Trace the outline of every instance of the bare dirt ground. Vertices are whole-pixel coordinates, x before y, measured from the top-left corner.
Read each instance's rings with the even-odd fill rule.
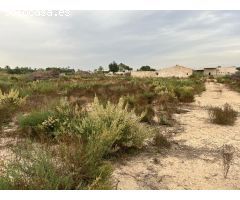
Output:
[[[17,127],[14,123],[10,123],[7,127],[3,127],[2,133],[1,131],[0,134],[0,173],[1,171],[1,165],[3,164],[12,157],[12,152],[11,147],[15,145],[16,145],[17,141],[18,141],[15,135],[13,134]]]
[[[173,134],[171,138],[173,144],[171,148],[167,150],[146,150],[136,156],[129,157],[123,162],[115,164],[115,170],[112,176],[117,183],[116,189],[240,189],[240,153],[238,149],[240,146],[240,118],[239,116],[234,126],[228,126],[214,125],[208,121],[208,113],[206,109],[207,106],[220,106],[228,102],[236,111],[240,112],[240,94],[230,90],[225,86],[217,83],[210,82],[206,84],[206,91],[199,96],[195,97],[195,102],[184,106],[190,111],[183,114],[176,114],[175,119],[179,122],[182,129],[175,127],[167,128],[166,132]],[[222,162],[221,147],[225,144],[232,144],[235,148],[233,162],[230,168],[227,178],[223,178],[223,166]]]

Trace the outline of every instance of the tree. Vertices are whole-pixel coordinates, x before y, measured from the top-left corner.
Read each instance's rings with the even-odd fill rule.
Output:
[[[96,73],[100,73],[98,74],[104,73],[104,68],[101,66],[98,67],[98,68],[93,71]]]
[[[6,70],[8,74],[24,74],[33,72],[34,70],[28,67],[18,67],[18,66],[12,69],[8,66],[6,66],[5,69]]]
[[[145,65],[147,66],[143,66],[137,71],[157,71],[155,69],[151,68],[152,67]]]
[[[119,71],[119,67],[117,63],[114,61],[113,62],[109,64],[109,71],[114,73]]]
[[[10,68],[10,66],[6,65],[5,68],[7,70],[11,69]]]
[[[103,72],[104,70],[102,66],[99,66],[97,70],[99,72]]]
[[[123,72],[127,70],[127,71],[131,71],[133,69],[128,66],[122,63],[121,63],[117,66],[119,67],[119,71],[122,71]]]

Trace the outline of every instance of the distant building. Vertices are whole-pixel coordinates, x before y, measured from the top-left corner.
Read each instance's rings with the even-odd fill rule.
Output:
[[[142,78],[145,77],[157,77],[158,74],[157,71],[132,71],[131,74],[131,76],[136,77]]]
[[[204,68],[204,75],[207,76],[217,76],[217,68],[215,67],[206,67],[208,68]]]
[[[204,75],[207,76],[222,76],[234,74],[237,72],[237,68],[235,67],[223,67],[219,66],[217,67],[210,67],[204,68]]]
[[[174,77],[185,78],[190,76],[191,74],[192,76],[193,70],[190,68],[178,65],[175,66],[167,68],[164,68],[157,71],[158,74],[156,75],[159,77]]]
[[[193,73],[208,76],[214,76],[214,77],[218,76],[222,76],[234,74],[238,71],[236,67],[220,67],[222,66],[214,67],[206,67],[203,69],[196,69],[194,70],[190,68],[178,65],[176,65],[176,66],[164,68],[161,69],[156,71],[133,71],[131,72],[131,76],[136,77],[173,77],[186,78],[192,75]]]
[[[131,74],[131,72],[127,70],[126,71],[122,71],[116,72],[115,73],[111,72],[106,73],[106,76],[117,76],[115,75],[122,76],[130,76]]]
[[[116,72],[115,75],[130,75],[132,73],[129,71],[118,71],[120,72]]]
[[[218,74],[218,75],[222,76],[225,75],[229,75],[234,74],[238,71],[236,67],[232,66],[233,67],[221,67],[217,69],[219,69]]]
[[[174,77],[185,78],[190,76],[191,74],[192,76],[193,70],[191,68],[183,67],[185,66],[176,65],[176,66],[165,68],[155,71],[137,71],[131,72],[131,76],[136,77]]]

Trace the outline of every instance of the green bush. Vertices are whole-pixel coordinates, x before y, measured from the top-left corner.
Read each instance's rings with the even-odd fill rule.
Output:
[[[86,111],[82,110],[78,106],[74,106],[64,100],[51,112],[51,114],[43,112],[32,113],[20,120],[21,127],[39,127],[48,135],[54,132],[55,140],[50,139],[48,143],[52,141],[58,142],[58,144],[45,149],[44,146],[33,145],[22,147],[16,151],[16,158],[11,161],[5,168],[6,173],[0,177],[0,189],[108,189],[112,187],[110,177],[112,172],[110,163],[106,162],[106,158],[113,153],[128,148],[141,148],[144,140],[153,133],[153,129],[141,122],[141,117],[135,115],[134,111],[128,111],[128,107],[124,103],[123,99],[120,99],[118,104],[111,104],[109,101],[104,107],[99,101],[96,96],[90,110]]]
[[[47,111],[33,112],[26,116],[19,117],[19,123],[21,128],[41,129],[40,133],[44,132],[48,135],[52,135],[56,137],[60,137],[63,135],[79,135],[84,142],[89,145],[93,142],[91,149],[101,152],[102,156],[122,148],[127,148],[131,147],[140,148],[145,138],[149,137],[153,130],[148,125],[141,123],[143,116],[137,116],[134,111],[129,110],[127,105],[124,105],[124,101],[121,97],[118,104],[111,104],[109,101],[105,106],[100,103],[96,96],[90,107],[92,109],[85,111],[77,106],[73,106],[65,100],[62,100],[59,105],[51,111]]]
[[[14,152],[12,159],[3,168],[4,172],[0,177],[0,189],[18,189],[25,190],[27,189],[36,190],[74,189],[111,189],[112,186],[110,180],[111,171],[111,166],[107,163],[101,160],[98,162],[92,163],[90,158],[83,157],[84,150],[81,147],[78,138],[71,138],[71,144],[60,143],[57,147],[53,148],[46,145],[39,145],[29,142],[18,145]]]
[[[178,98],[180,102],[193,102],[194,100],[194,88],[189,86],[185,86],[181,87],[177,87],[175,90],[176,95]]]
[[[26,97],[20,97],[18,90],[14,90],[12,89],[7,93],[3,93],[0,89],[0,129],[2,129],[2,124],[9,121],[15,112],[19,107],[25,103]]]
[[[194,96],[195,94],[199,94],[203,91],[205,90],[204,81],[204,79],[202,79],[194,77],[194,78],[189,79],[165,78],[152,79],[152,84],[155,88],[155,91],[159,93],[159,94],[164,93],[168,93],[168,95],[172,97],[176,96],[180,102],[190,102],[194,101]]]
[[[230,105],[226,103],[222,108],[220,107],[210,107],[208,110],[210,121],[213,123],[223,125],[233,125],[237,118],[237,111],[234,110]]]
[[[124,107],[124,101],[121,97],[118,104],[111,104],[109,101],[105,106],[100,103],[97,97],[95,97],[94,101],[91,105],[91,110],[86,112],[81,111],[79,107],[76,106],[74,107],[67,103],[66,102],[57,107],[55,111],[54,119],[58,119],[59,124],[55,126],[56,128],[57,135],[74,134],[80,135],[84,141],[95,142],[95,138],[97,138],[99,144],[93,144],[93,148],[104,148],[104,154],[106,154],[117,149],[122,148],[135,147],[140,148],[145,138],[151,134],[152,130],[146,125],[141,123],[142,117],[135,114],[134,111],[129,111],[127,104]]]
[[[34,111],[29,114],[24,116],[20,116],[19,119],[19,124],[21,128],[31,127],[35,127],[39,125],[43,122],[49,117],[51,113],[48,111]]]
[[[102,132],[103,136],[109,137],[110,147],[114,148],[117,147],[138,147],[140,148],[143,142],[151,133],[151,129],[146,125],[141,123],[141,117],[136,115],[133,111],[128,111],[128,107],[124,106],[124,102],[122,98],[118,101],[120,102],[116,105],[112,104],[109,101],[105,108],[99,101],[95,96],[94,102],[92,105],[92,110],[88,114],[86,118],[85,117],[87,123],[82,127],[87,130],[82,132],[89,132],[90,135],[96,132]],[[93,130],[89,129],[89,125]]]

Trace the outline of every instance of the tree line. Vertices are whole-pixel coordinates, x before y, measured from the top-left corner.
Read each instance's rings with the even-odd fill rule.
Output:
[[[114,61],[112,62],[108,65],[109,71],[107,72],[114,72],[112,73],[121,72],[131,71],[134,69],[132,68],[127,65],[122,63],[118,64]],[[145,65],[147,66],[142,66],[138,69],[136,70],[139,71],[156,71],[156,69],[149,67],[151,66]],[[104,68],[101,66],[99,66],[99,68],[94,71],[96,72],[104,72]]]
[[[25,74],[40,70],[45,71],[54,71],[60,73],[70,74],[74,74],[76,72],[75,69],[68,67],[69,68],[53,67],[48,67],[45,69],[39,68],[39,69],[27,67],[18,67],[12,68],[8,65],[3,68],[0,67],[0,71],[4,71],[8,73],[9,74]],[[121,63],[119,64],[114,61],[108,65],[109,70],[106,72],[114,72],[112,73],[120,72],[124,72],[131,71],[134,69],[129,66],[123,63]],[[156,71],[156,70],[147,65],[146,66],[142,66],[136,71]],[[104,73],[105,72],[103,67],[99,65],[98,69],[93,70],[98,73],[100,72]]]
[[[7,65],[7,66],[4,67],[6,68],[0,68],[0,71],[4,71],[8,73],[9,74],[23,74],[32,73],[32,72],[41,70],[42,71],[54,71],[60,73],[70,74],[74,74],[75,72],[75,70],[68,67],[69,68],[53,67],[48,67],[45,69],[41,69],[43,68],[38,69],[34,68],[35,69],[28,67],[18,67],[18,66],[14,68],[11,68],[11,67]]]

